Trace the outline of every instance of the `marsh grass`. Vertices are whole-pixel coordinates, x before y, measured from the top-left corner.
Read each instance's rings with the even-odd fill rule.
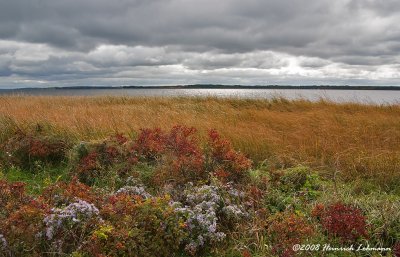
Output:
[[[212,128],[217,130],[225,137],[231,140],[236,148],[249,155],[256,163],[266,160],[270,168],[282,168],[294,166],[301,163],[323,171],[325,176],[333,178],[335,174],[346,180],[352,180],[356,177],[364,179],[371,179],[384,188],[389,190],[397,188],[400,182],[400,105],[381,106],[350,103],[337,104],[322,99],[317,102],[302,100],[291,101],[281,98],[265,100],[205,98],[107,97],[70,97],[48,96],[16,96],[0,96],[0,137],[1,143],[17,129],[26,130],[44,129],[52,133],[67,135],[75,140],[90,140],[103,138],[115,132],[124,133],[134,136],[140,128],[158,127],[168,129],[177,124],[181,124],[196,127],[199,131],[201,139],[205,138],[208,130]]]

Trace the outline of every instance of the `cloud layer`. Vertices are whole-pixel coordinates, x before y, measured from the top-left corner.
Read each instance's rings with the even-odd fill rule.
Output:
[[[396,0],[302,0],[280,1],[250,0],[246,1],[232,0],[217,1],[211,0],[59,0],[20,0],[16,1],[0,0],[0,87],[99,85],[166,85],[200,83],[245,84],[352,84],[400,85],[400,1]]]

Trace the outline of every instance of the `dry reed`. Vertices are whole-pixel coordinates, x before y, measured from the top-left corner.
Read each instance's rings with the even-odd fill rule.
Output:
[[[20,127],[28,127],[38,123],[51,124],[60,132],[68,132],[83,140],[102,138],[114,132],[135,133],[142,127],[159,127],[167,129],[178,123],[196,127],[204,137],[208,129],[215,128],[232,141],[235,146],[257,161],[267,160],[273,167],[294,165],[298,163],[308,164],[318,169],[328,171],[339,171],[343,178],[350,179],[356,177],[371,178],[383,185],[394,186],[400,182],[400,105],[380,106],[348,103],[344,104],[337,104],[322,100],[318,102],[311,102],[303,100],[290,101],[279,98],[267,100],[226,99],[210,98],[145,98],[123,97],[85,97],[33,96],[0,96],[0,116],[9,117]]]

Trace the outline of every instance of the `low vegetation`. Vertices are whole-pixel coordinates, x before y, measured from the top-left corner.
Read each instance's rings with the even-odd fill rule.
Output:
[[[57,106],[53,98],[33,97],[30,102],[24,96],[0,97],[0,102],[15,101],[14,105],[0,107],[2,113],[0,143],[0,256],[315,256],[400,256],[400,211],[399,173],[397,161],[398,145],[393,142],[399,135],[397,114],[400,110],[395,106],[339,105],[325,102],[313,103],[303,101],[289,102],[285,100],[174,99],[86,98],[59,98]],[[382,249],[363,251],[322,251],[322,247],[347,247],[351,245]],[[143,105],[141,122],[137,113],[123,122],[124,113]],[[73,119],[79,120],[86,115],[90,124],[85,130],[69,122]],[[152,120],[149,113],[165,109],[176,116],[163,117],[155,115]],[[299,243],[306,248],[300,252],[292,247]],[[87,100],[87,114],[75,112],[82,109]],[[89,112],[94,110],[92,105],[97,106],[99,117]],[[102,114],[112,109],[121,115]],[[31,105],[30,116],[21,111]],[[344,134],[341,138],[339,132],[348,131],[354,137]],[[59,109],[70,107],[68,113]],[[190,120],[195,127],[187,126]]]

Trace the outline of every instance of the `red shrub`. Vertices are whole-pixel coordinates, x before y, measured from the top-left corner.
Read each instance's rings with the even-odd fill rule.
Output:
[[[120,175],[126,175],[133,163],[131,162],[128,144],[128,139],[124,136],[120,134],[116,134],[99,143],[99,142],[83,144],[78,149],[78,161],[74,170],[81,181],[89,185],[93,183],[96,178],[107,176],[107,172],[112,168],[116,168],[115,170]]]
[[[202,152],[198,144],[197,139],[194,134],[196,133],[196,129],[192,127],[178,126],[174,126],[171,130],[167,137],[166,143],[167,149],[166,159],[169,167],[164,167],[163,171],[167,171],[165,179],[168,177],[184,183],[190,181],[196,181],[204,179],[207,179],[207,175],[204,171],[204,160]]]
[[[313,209],[311,213],[312,216],[318,218],[322,217],[322,214],[323,216],[325,211],[325,207],[324,205],[319,203],[320,204],[316,204]]]
[[[166,139],[166,143],[167,147],[171,150],[178,156],[182,156],[199,155],[201,151],[200,151],[196,137],[193,135],[196,133],[196,129],[192,127],[188,127],[177,125],[172,128]]]
[[[328,233],[330,235],[339,237],[344,242],[354,242],[360,238],[364,238],[368,236],[367,231],[366,217],[362,213],[360,209],[341,203],[336,203],[324,208],[320,205],[316,206],[313,211],[313,215],[319,218],[323,227]]]
[[[4,180],[0,180],[0,220],[7,215],[18,208],[23,204],[30,200],[29,199],[25,194],[25,183],[19,182],[17,182],[11,183]]]
[[[169,181],[174,182],[179,184],[191,181],[196,182],[207,181],[212,173],[224,181],[233,181],[237,182],[246,176],[246,172],[251,166],[251,161],[241,153],[234,150],[229,141],[221,139],[218,133],[214,130],[210,132],[209,152],[205,152],[200,146],[196,137],[196,128],[177,125],[172,128],[169,132],[164,132],[160,128],[150,129],[141,129],[137,139],[130,143],[127,138],[120,134],[111,137],[101,144],[85,146],[80,149],[79,160],[76,169],[80,181],[90,185],[98,178],[108,174],[107,171],[116,168],[119,175],[132,174],[132,167],[139,162],[145,162],[155,166],[156,172],[152,178],[155,183],[159,185]],[[209,156],[206,166],[205,155]]]
[[[97,204],[102,200],[100,195],[92,190],[92,188],[82,183],[81,184],[75,176],[69,183],[61,182],[56,183],[46,188],[43,192],[41,196],[44,201],[48,204],[54,206],[58,206],[67,205],[75,201],[77,198],[88,202]]]
[[[294,244],[298,244],[309,238],[314,234],[314,230],[312,226],[307,222],[305,218],[294,214],[286,213],[278,213],[271,218],[271,222],[268,228],[268,231],[272,238],[273,246],[273,251],[281,256],[293,256],[294,254],[292,248]]]
[[[141,129],[141,131],[134,143],[132,150],[134,154],[140,158],[144,158],[146,160],[154,160],[158,158],[164,151],[166,147],[166,136],[163,131],[159,127],[154,129]]]
[[[395,257],[400,257],[400,240],[398,243],[397,241],[395,245],[394,245],[392,250]]]
[[[47,136],[39,134],[28,134],[21,131],[18,131],[15,135],[7,140],[4,144],[0,146],[0,150],[6,153],[3,158],[5,158],[4,163],[19,166],[23,168],[29,169],[33,167],[35,161],[40,161],[47,164],[57,164],[66,158],[66,154],[71,145],[69,143],[62,139],[51,136]]]
[[[6,238],[11,249],[32,254],[33,255],[40,253],[43,241],[38,239],[38,235],[43,231],[43,219],[49,210],[49,206],[37,200],[31,200],[31,201],[21,206],[7,217],[3,222],[0,227]]]
[[[161,184],[168,180],[172,180],[178,183],[184,183],[190,181],[197,181],[207,179],[207,173],[204,172],[204,159],[202,149],[200,148],[196,136],[195,138],[196,129],[192,127],[187,127],[178,125],[173,127],[169,133],[165,133],[158,129],[152,130],[143,130],[138,139],[133,149],[136,151],[136,157],[145,156],[147,160],[157,160],[157,173],[154,179],[157,184]]]
[[[234,150],[231,143],[227,140],[221,138],[218,132],[214,130],[209,130],[209,140],[210,156],[211,160],[209,161],[214,171],[216,176],[223,180],[231,180],[237,182],[245,177],[246,171],[251,168],[252,162],[251,160],[241,153]]]
[[[118,133],[116,134],[112,136],[111,135],[111,140],[116,142],[120,145],[122,145],[126,143],[127,141],[128,143],[128,138],[124,135],[120,133]]]
[[[91,172],[91,171],[99,169],[100,164],[98,160],[98,158],[99,154],[96,152],[91,152],[86,156],[81,159],[78,165],[78,170],[80,173],[84,173]]]

